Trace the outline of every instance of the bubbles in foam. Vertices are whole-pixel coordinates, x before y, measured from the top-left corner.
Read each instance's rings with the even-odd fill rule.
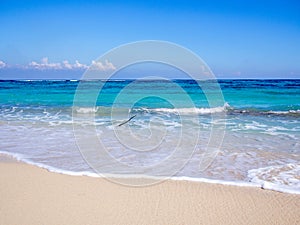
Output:
[[[250,181],[251,182],[259,184],[263,187],[262,188],[281,191],[284,191],[292,193],[299,193],[300,195],[300,164],[294,164],[290,163],[285,165],[265,167],[256,169],[249,170],[248,173],[248,177]]]

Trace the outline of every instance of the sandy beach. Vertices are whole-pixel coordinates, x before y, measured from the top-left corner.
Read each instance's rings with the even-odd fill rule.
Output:
[[[22,1],[7,0],[0,3],[0,225],[220,225],[300,225],[300,1],[223,1],[219,0],[133,1],[95,1],[83,0],[62,1],[38,0]]]
[[[44,169],[6,159],[0,162],[0,177],[1,181],[0,188],[0,218],[1,224],[118,224],[300,224],[300,196],[259,189],[254,187],[243,187],[182,181],[168,181],[152,186],[135,188],[118,185],[101,178],[70,176],[49,172]]]

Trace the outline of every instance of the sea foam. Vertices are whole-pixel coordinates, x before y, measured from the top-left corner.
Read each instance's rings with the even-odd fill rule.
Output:
[[[300,194],[300,164],[294,164],[290,163],[285,165],[265,167],[256,169],[249,170],[248,175],[249,181],[255,183],[260,184],[262,188],[267,189],[285,192],[291,193]]]
[[[243,181],[228,181],[215,179],[201,178],[182,176],[163,177],[157,176],[121,174],[111,174],[107,173],[99,174],[95,172],[87,171],[72,171],[61,169],[41,163],[38,163],[27,159],[24,155],[16,153],[12,153],[4,151],[0,151],[0,154],[8,155],[14,158],[19,161],[45,169],[51,172],[73,176],[87,176],[96,178],[119,179],[117,178],[126,179],[126,178],[133,179],[137,179],[141,178],[148,179],[152,179],[158,181],[153,183],[158,183],[161,181],[168,179],[178,181],[186,181],[226,185],[244,187],[260,187],[264,189],[272,190],[286,193],[295,194],[300,194],[300,180],[294,177],[300,175],[300,165],[290,164],[283,166],[279,166],[269,167],[254,169],[248,171],[249,182]],[[279,175],[274,177],[273,171]],[[266,181],[268,179],[271,181]]]

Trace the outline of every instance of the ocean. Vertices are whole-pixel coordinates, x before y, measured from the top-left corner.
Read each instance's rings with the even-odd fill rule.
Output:
[[[213,81],[173,80],[111,80],[107,81],[93,80],[0,80],[0,153],[11,155],[22,161],[42,167],[54,172],[76,175],[115,177],[137,176],[168,177],[179,179],[259,187],[291,193],[300,193],[300,80],[225,80]],[[222,90],[222,99],[215,89],[216,85]],[[205,85],[205,91],[199,87],[199,83]],[[95,99],[90,102],[85,99]]]

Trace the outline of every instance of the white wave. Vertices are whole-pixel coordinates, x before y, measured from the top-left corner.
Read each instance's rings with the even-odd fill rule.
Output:
[[[113,80],[109,80],[107,81],[119,82],[123,82],[127,80],[121,79],[114,79]]]
[[[121,174],[109,174],[107,173],[99,174],[95,172],[85,171],[72,171],[60,169],[58,168],[41,163],[38,163],[27,159],[24,155],[16,153],[12,153],[4,151],[0,151],[0,154],[3,154],[11,156],[17,160],[25,163],[43,168],[51,172],[57,173],[74,176],[86,176],[98,178],[100,177],[109,178],[122,178],[124,179],[129,178],[129,179],[133,178],[137,179],[142,178],[151,179],[160,181],[168,179],[180,181],[202,182],[205,183],[218,184],[234,186],[247,187],[260,187],[265,189],[294,194],[300,194],[300,183],[299,179],[289,179],[293,186],[284,185],[280,185],[269,182],[256,178],[256,171],[262,171],[267,170],[271,168],[278,168],[276,167],[269,167],[250,170],[247,177],[252,177],[251,182],[241,181],[229,181],[213,179],[203,178],[199,178],[183,176],[175,176],[171,177],[157,176],[143,175]],[[292,173],[297,172],[299,177],[300,165],[288,164],[282,167],[288,166],[288,168],[292,168]],[[289,177],[289,172],[285,170],[285,177]]]
[[[248,171],[248,177],[250,180],[250,182],[260,184],[262,188],[267,189],[297,194],[300,194],[300,164],[294,164],[290,163],[285,165],[277,166],[273,166],[254,169]]]
[[[192,114],[210,114],[226,112],[230,107],[228,103],[225,103],[224,106],[217,107],[211,108],[199,108],[193,107],[195,108],[172,108],[174,109],[166,108],[148,109],[147,110],[147,111],[167,113],[182,114],[187,114],[185,115]]]
[[[280,111],[269,111],[266,113],[273,114],[300,114],[300,110],[299,109],[297,110]]]
[[[84,176],[95,177],[118,178],[124,178],[122,179],[131,178],[136,179],[143,178],[157,180],[162,180],[169,179],[179,181],[184,181],[199,182],[216,184],[231,185],[235,186],[256,187],[261,187],[257,184],[243,181],[228,181],[212,179],[204,178],[198,178],[183,176],[178,177],[174,176],[172,177],[144,175],[140,174],[141,175],[125,174],[119,174],[103,173],[99,174],[95,172],[85,171],[72,171],[60,169],[58,168],[41,163],[35,162],[31,160],[28,160],[23,154],[7,152],[5,151],[0,151],[0,154],[2,154],[10,156],[19,161],[22,162],[42,168],[43,168],[51,172],[74,176]]]
[[[80,108],[75,108],[75,112],[77,113],[84,114],[89,114],[96,113],[98,111],[98,107],[78,107]]]
[[[120,113],[121,112],[144,112],[149,113],[153,112],[157,113],[176,114],[186,115],[193,114],[210,114],[226,112],[227,110],[231,108],[228,103],[225,103],[224,106],[217,107],[211,108],[195,108],[197,107],[191,108],[144,108],[144,107],[133,109],[119,108]],[[100,107],[96,106],[98,107],[77,107],[74,109],[76,113],[82,114],[86,114],[97,113],[101,111],[105,111],[105,107]],[[114,111],[116,111],[117,110],[115,107]],[[109,110],[108,106],[106,110]]]
[[[60,169],[52,166],[47,165],[43,163],[35,162],[31,160],[27,159],[25,155],[18,153],[13,153],[4,151],[0,151],[0,154],[3,154],[11,157],[18,161],[23,162],[27,164],[36,166],[47,170],[50,172],[68,175],[75,176],[84,176],[97,177],[101,177],[96,173],[95,173],[87,171],[72,171]]]

